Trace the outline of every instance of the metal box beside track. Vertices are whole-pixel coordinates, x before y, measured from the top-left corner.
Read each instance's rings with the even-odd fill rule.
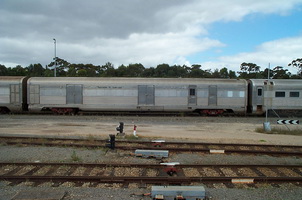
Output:
[[[137,149],[136,151],[135,149],[135,156],[139,156],[147,158],[147,157],[151,157],[160,158],[158,159],[163,158],[167,158],[169,155],[169,151],[167,150],[141,150]]]
[[[202,186],[152,186],[151,191],[151,195],[153,200],[157,199],[172,200],[179,198],[177,199],[196,200],[200,200],[205,199],[206,195],[205,194],[205,188]]]

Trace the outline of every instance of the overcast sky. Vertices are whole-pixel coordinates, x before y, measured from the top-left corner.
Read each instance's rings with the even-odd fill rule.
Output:
[[[0,0],[0,63],[8,67],[13,67],[19,64],[25,67],[31,64],[40,63],[44,66],[50,63],[54,56],[54,37],[56,41],[56,47],[57,56],[66,60],[71,63],[78,63],[102,65],[109,61],[116,67],[122,64],[140,63],[147,67],[156,66],[163,63],[184,65],[201,64],[203,69],[212,69],[226,67],[232,70],[238,71],[242,62],[250,62],[258,64],[263,71],[271,62],[271,67],[282,66],[295,73],[294,67],[288,68],[287,64],[293,60],[302,57],[302,0],[96,0]]]

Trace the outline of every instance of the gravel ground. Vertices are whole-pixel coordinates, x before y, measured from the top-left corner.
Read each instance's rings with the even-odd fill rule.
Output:
[[[126,125],[126,131],[131,132],[131,125],[133,121],[139,124],[138,131],[145,133],[144,138],[150,134],[159,130],[158,127],[173,132],[181,127],[186,127],[180,131],[187,130],[193,135],[198,130],[200,134],[205,134],[199,141],[228,142],[236,142],[256,143],[260,141],[265,143],[292,144],[302,144],[301,137],[297,136],[282,137],[270,135],[263,138],[261,134],[254,133],[254,128],[263,124],[263,118],[254,118],[220,117],[216,118],[208,117],[203,118],[189,117],[140,117],[134,116],[128,117],[110,116],[112,117],[102,116],[43,116],[8,115],[0,116],[0,134],[6,134],[39,133],[54,133],[50,130],[58,130],[63,126],[68,136],[82,136],[87,137],[91,133],[99,132],[100,129],[106,129],[107,132],[99,137],[107,137],[110,130],[114,130],[119,121],[124,121]],[[108,151],[102,148],[90,150],[83,148],[39,147],[7,146],[4,144],[0,144],[0,162],[71,162],[74,154],[80,159],[80,162],[87,162],[146,163],[159,163],[154,159],[148,159],[132,157],[128,157],[126,153]],[[46,184],[38,187],[33,187],[24,183],[14,186],[8,186],[6,181],[0,182],[0,200],[5,200],[10,199],[19,192],[24,190],[29,191],[66,191],[65,199],[69,200],[74,199],[78,200],[115,199],[128,200],[151,199],[148,197],[143,197],[142,194],[149,193],[151,188],[140,189],[135,187],[126,188],[115,188],[110,185],[106,188],[72,187],[66,184],[58,187],[50,187]],[[235,188],[227,188],[223,185],[218,185],[213,188],[208,188],[205,186],[207,194],[212,200],[231,199],[243,199],[247,200],[268,199],[284,199],[293,200],[300,199],[302,195],[302,188],[291,184],[285,184],[274,186],[266,184],[260,184],[255,187],[248,187],[241,184]],[[185,164],[298,164],[302,164],[301,158],[293,157],[253,156],[194,154],[187,153],[183,154],[173,154],[165,161],[172,162],[179,162]],[[229,132],[224,132],[225,136],[221,135],[216,138],[211,138],[211,134],[206,135],[206,132],[216,127],[223,129],[226,124],[228,124]],[[246,130],[250,136],[245,140],[236,140],[237,135],[231,135],[233,125],[240,128],[242,135]],[[73,129],[80,129],[83,131],[96,130],[96,132],[91,132],[80,135],[74,134]],[[177,134],[175,137],[169,137],[168,140],[181,140]],[[208,129],[201,130],[196,128],[200,126],[204,127],[208,125]],[[60,132],[60,137],[65,136],[64,132]],[[56,124],[58,127],[48,128]],[[27,125],[24,129],[23,125]],[[264,138],[267,142],[263,142]]]
[[[147,189],[126,189],[94,188],[69,188],[65,187],[51,188],[37,188],[21,186],[10,187],[2,186],[0,181],[0,200],[6,200],[10,199],[17,193],[24,190],[31,191],[37,191],[46,190],[50,192],[54,190],[58,191],[58,190],[67,192],[66,193],[64,200],[119,200],[149,200],[152,198],[146,197],[141,196],[151,191]],[[261,188],[253,189],[255,188],[243,189],[233,189],[220,188],[218,189],[206,188],[206,194],[210,199],[215,200],[243,200],[241,199],[250,200],[296,200],[301,199],[302,194],[302,190],[296,188],[298,187],[286,184],[278,188],[273,188],[269,186],[264,186]]]
[[[33,162],[37,161],[44,162],[72,162],[72,156],[74,153],[80,158],[81,162],[91,162],[142,163],[157,163],[160,161],[153,159],[146,159],[126,156],[125,154],[112,151],[107,152],[103,149],[88,150],[83,148],[70,148],[48,147],[32,147],[10,146],[2,145],[0,148],[0,161],[5,162]],[[106,199],[134,200],[145,199],[151,199],[148,197],[144,197],[141,195],[150,192],[150,187],[143,189],[134,188],[132,187],[127,189],[123,188],[114,188],[110,185],[106,188],[69,187],[65,185],[57,187],[51,187],[44,185],[37,187],[32,187],[24,183],[17,186],[8,186],[6,182],[0,182],[0,200],[6,200],[11,198],[21,191],[35,191],[46,190],[50,192],[53,190],[66,192],[65,200],[69,200],[73,199],[78,200],[83,199],[87,200]],[[229,199],[244,199],[248,200],[261,199],[299,199],[302,195],[302,188],[291,184],[286,184],[278,185],[278,187],[265,184],[258,184],[257,188],[238,185],[238,188],[227,188],[223,185],[218,185],[214,188],[208,188],[205,186],[207,194],[212,200]],[[252,164],[256,163],[261,164],[301,164],[301,159],[296,157],[286,157],[256,156],[222,155],[196,154],[186,153],[173,155],[166,160],[170,162],[177,161],[186,164]]]
[[[117,152],[105,149],[94,149],[90,150],[83,148],[74,148],[52,147],[32,147],[10,146],[1,145],[0,148],[0,162],[69,162],[73,162],[73,156],[75,155],[79,158],[80,162],[89,162],[104,163],[108,162],[117,163],[145,163],[156,164],[161,162],[155,159],[147,159],[139,157],[128,156],[128,152]],[[177,154],[171,154],[173,155],[166,159],[165,162],[179,162],[182,164],[256,164],[302,164],[301,158],[297,157],[274,157],[266,155],[259,156],[245,155],[232,155],[210,154],[204,154],[200,153],[194,154],[189,153]]]

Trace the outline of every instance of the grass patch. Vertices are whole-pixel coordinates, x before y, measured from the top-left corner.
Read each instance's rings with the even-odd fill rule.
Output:
[[[5,142],[0,142],[0,146],[7,146],[7,143]]]
[[[86,141],[87,140],[91,142],[94,142],[98,139],[96,137],[90,134],[86,137]]]
[[[80,162],[81,160],[81,158],[77,155],[75,151],[74,150],[71,156],[71,160],[74,162]]]
[[[116,139],[120,139],[133,140],[138,140],[144,138],[142,136],[138,136],[136,137],[132,134],[128,135],[126,134],[123,136],[116,136]]]
[[[140,137],[136,137],[133,135],[127,135],[126,134],[125,139],[130,140],[138,140],[139,138]]]
[[[287,130],[279,128],[272,128],[272,130],[268,132],[267,132],[262,128],[256,128],[256,130],[255,131],[259,133],[272,134],[288,135],[293,135],[302,136],[302,131],[301,129]]]

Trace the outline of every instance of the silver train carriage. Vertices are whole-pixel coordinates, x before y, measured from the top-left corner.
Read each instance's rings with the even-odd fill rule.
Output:
[[[96,78],[74,77],[33,77],[28,79],[28,106],[30,111],[35,112],[39,112],[45,110],[51,110],[57,113],[70,113],[80,111],[181,111],[196,111],[211,115],[216,115],[224,112],[245,113],[247,106],[247,80],[213,79],[163,78]]]
[[[264,114],[267,110],[273,112],[272,114],[291,114],[294,116],[301,115],[302,109],[302,80],[296,79],[249,79],[249,87],[248,112],[259,115]]]
[[[11,112],[16,113],[21,112],[25,110],[27,110],[26,95],[26,83],[27,79],[26,77],[14,76],[0,76],[0,113],[7,113]]]

